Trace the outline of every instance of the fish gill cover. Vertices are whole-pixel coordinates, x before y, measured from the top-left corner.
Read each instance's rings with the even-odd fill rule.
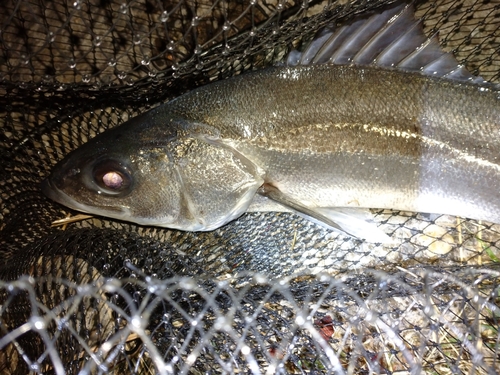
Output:
[[[56,162],[94,136],[194,87],[280,62],[289,51],[307,43],[319,29],[389,3],[382,1],[154,1],[5,1],[1,3],[0,131],[0,374],[142,373],[270,373],[371,373],[494,374],[500,369],[499,301],[500,226],[447,216],[374,210],[375,222],[400,242],[390,246],[374,245],[326,230],[289,213],[250,213],[213,232],[195,233],[139,226],[96,217],[52,227],[53,221],[78,214],[43,197],[39,186]],[[472,73],[492,82],[500,84],[500,3],[496,1],[441,1],[416,3],[416,12],[429,36],[438,33],[439,43]]]

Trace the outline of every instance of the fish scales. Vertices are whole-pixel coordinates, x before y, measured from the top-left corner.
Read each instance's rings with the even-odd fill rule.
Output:
[[[266,177],[283,191],[314,206],[321,207],[352,206],[386,208],[426,212],[442,212],[498,222],[500,218],[499,193],[500,169],[498,163],[500,131],[500,93],[492,88],[392,70],[351,66],[320,65],[307,67],[280,67],[257,72],[204,87],[181,97],[155,111],[155,121],[161,123],[162,113],[175,113],[191,121],[206,123],[218,129],[222,138],[234,139],[233,145],[250,159],[267,171]]]
[[[158,113],[176,113],[184,118],[209,124],[220,130],[221,136],[251,139],[257,137],[267,137],[312,123],[323,124],[347,123],[370,124],[382,124],[395,130],[421,133],[423,126],[428,133],[424,134],[439,141],[447,142],[454,147],[461,147],[464,142],[473,143],[483,157],[497,159],[495,154],[483,148],[494,134],[498,134],[499,112],[499,90],[493,88],[425,76],[420,74],[375,68],[351,66],[319,65],[303,67],[278,67],[255,72],[202,87],[178,98],[158,109]]]

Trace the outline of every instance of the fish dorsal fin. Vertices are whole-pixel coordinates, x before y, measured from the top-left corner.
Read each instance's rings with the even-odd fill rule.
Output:
[[[413,5],[404,3],[389,8],[365,18],[358,17],[350,23],[332,30],[327,28],[321,30],[303,52],[291,51],[287,58],[286,65],[291,66],[305,65],[332,64],[342,65],[349,64],[364,66],[374,66],[397,69],[412,72],[419,72],[425,75],[448,78],[454,80],[481,83],[486,83],[481,77],[474,76],[464,67],[458,63],[453,55],[442,50],[436,34],[430,38],[426,37],[423,31],[421,20],[415,19]]]

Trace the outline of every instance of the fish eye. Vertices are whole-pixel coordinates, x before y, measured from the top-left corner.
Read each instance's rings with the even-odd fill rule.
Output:
[[[129,192],[132,181],[132,178],[128,170],[128,168],[121,163],[115,160],[104,160],[99,162],[94,166],[93,173],[93,177],[94,181],[105,194],[115,195],[119,194],[122,195]]]
[[[102,181],[104,185],[112,190],[117,190],[121,189],[124,184],[124,180],[120,173],[119,173],[115,171],[111,171],[106,173],[102,176]]]

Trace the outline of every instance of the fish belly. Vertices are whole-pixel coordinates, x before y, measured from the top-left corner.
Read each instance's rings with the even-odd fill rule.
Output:
[[[286,150],[264,149],[252,146],[242,147],[247,156],[267,171],[266,180],[284,193],[311,207],[346,207],[379,208],[454,215],[500,223],[500,212],[498,182],[500,178],[500,171],[496,165],[475,160],[433,144],[424,144],[420,149],[421,155],[392,153],[388,147],[386,154],[374,154],[365,149],[356,153],[343,151],[327,153],[318,153],[308,150],[297,152]],[[269,201],[258,199],[251,210],[268,211],[280,211],[279,207]]]

